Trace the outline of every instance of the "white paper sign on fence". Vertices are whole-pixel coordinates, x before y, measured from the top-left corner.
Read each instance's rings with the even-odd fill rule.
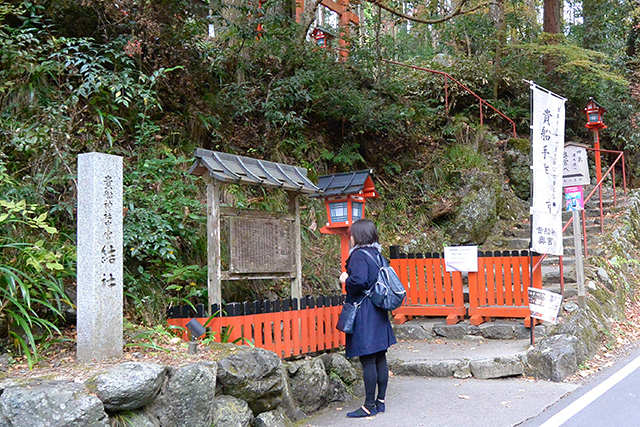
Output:
[[[559,255],[563,255],[562,238],[562,213],[563,199],[562,188],[565,117],[565,100],[534,85],[532,89],[533,102],[532,121],[532,167],[533,171],[532,228],[532,235],[531,250],[540,253]]]
[[[455,247],[444,247],[445,269],[448,272],[456,271],[471,272],[478,272],[478,253],[477,246],[457,246]]]
[[[531,315],[531,317],[554,323],[556,323],[560,307],[563,299],[561,295],[543,289],[529,288],[528,291],[529,304]]]

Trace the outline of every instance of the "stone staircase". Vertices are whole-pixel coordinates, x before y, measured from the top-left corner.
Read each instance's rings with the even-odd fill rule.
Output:
[[[484,379],[495,379],[524,375],[535,376],[540,375],[559,382],[577,368],[561,363],[551,363],[541,355],[550,353],[559,360],[571,343],[560,336],[551,340],[543,350],[530,345],[530,329],[525,328],[521,319],[496,319],[475,327],[466,320],[454,325],[447,325],[443,318],[418,318],[400,325],[393,325],[399,342],[388,351],[389,367],[392,373],[397,376],[426,377],[444,377]],[[519,222],[499,235],[493,237],[478,249],[485,251],[527,250],[529,246],[530,225],[528,219]],[[587,204],[585,214],[589,257],[602,255],[605,250],[600,224],[599,198],[595,195]],[[575,253],[572,224],[566,230],[563,237],[564,253],[563,257],[565,286],[564,291],[565,298],[577,295],[577,285],[575,277]],[[604,228],[616,227],[617,212],[625,209],[627,201],[620,191],[614,208],[612,190],[608,189],[603,191]],[[542,261],[543,287],[560,294],[559,257],[549,256]],[[539,340],[546,336],[551,325],[546,322],[535,326],[535,339]],[[573,214],[566,211],[563,215],[563,225]]]
[[[504,231],[501,237],[491,239],[479,250],[525,250],[529,248],[530,240],[530,222],[528,218],[515,224],[513,228]],[[602,237],[600,222],[599,196],[596,191],[585,207],[585,219],[587,240],[588,256],[598,256],[603,254],[604,250],[601,243]],[[577,296],[577,288],[575,266],[575,252],[573,230],[573,223],[565,231],[563,235],[563,243],[564,251],[563,260],[564,293],[565,297]],[[544,288],[553,292],[560,293],[561,288],[559,256],[548,255],[542,262],[542,272]],[[614,225],[614,215],[624,208],[626,202],[623,191],[617,190],[616,206],[614,206],[613,190],[609,187],[603,189],[603,202],[604,224],[605,229]],[[562,212],[563,227],[572,216],[572,212]],[[587,187],[586,191],[590,192],[593,187]]]

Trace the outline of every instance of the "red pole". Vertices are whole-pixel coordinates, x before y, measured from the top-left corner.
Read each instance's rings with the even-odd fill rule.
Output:
[[[583,232],[584,252],[584,256],[587,257],[587,235],[586,224],[585,215],[585,211],[583,208],[582,213],[582,220]]]
[[[614,169],[612,171],[612,179],[613,193],[614,207],[618,206],[617,205],[616,194],[616,183],[615,166]]]
[[[564,298],[564,274],[563,261],[563,257],[561,254],[559,257],[559,262],[560,280],[561,294]]]
[[[349,255],[349,244],[350,236],[347,230],[344,233],[340,234],[341,252],[341,270],[342,272],[346,271],[346,261]]]
[[[600,210],[601,232],[605,231],[604,230],[603,219],[603,212],[602,189],[602,185],[600,182],[602,178],[601,164],[600,143],[599,134],[599,130],[595,128],[595,141],[594,139],[595,156],[596,176],[598,184],[600,204]]]
[[[621,153],[622,159],[622,168],[623,180],[623,184],[624,188],[625,196],[627,195],[626,178],[625,167],[625,162],[624,155],[625,154]]]
[[[595,132],[594,147],[596,151],[595,161],[596,167],[596,173],[597,181],[599,182],[602,177],[601,164],[600,148],[599,129],[595,129],[594,132]]]
[[[448,118],[449,112],[448,93],[448,79],[447,75],[444,75],[445,83],[445,107],[446,115]]]

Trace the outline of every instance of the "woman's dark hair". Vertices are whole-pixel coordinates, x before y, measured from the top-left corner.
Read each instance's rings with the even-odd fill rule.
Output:
[[[350,233],[354,240],[355,245],[365,245],[369,244],[378,243],[379,239],[378,231],[374,222],[370,220],[366,219],[361,219],[354,222],[350,227]]]

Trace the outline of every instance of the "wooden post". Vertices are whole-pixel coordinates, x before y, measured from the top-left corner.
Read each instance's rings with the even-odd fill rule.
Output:
[[[221,262],[220,239],[220,186],[214,179],[209,176],[205,176],[205,180],[207,187],[207,242],[208,264],[208,311],[215,304],[221,307],[222,298],[221,297]],[[217,313],[209,312],[210,316]]]
[[[289,213],[294,216],[294,222],[293,226],[294,230],[294,246],[295,268],[295,277],[292,281],[291,286],[291,298],[300,300],[302,297],[302,277],[301,242],[301,227],[300,210],[299,195],[296,193],[288,192],[289,198]]]
[[[584,278],[584,271],[582,253],[582,241],[581,236],[580,215],[578,210],[573,210],[573,217],[574,247],[575,249],[575,260],[576,276],[578,288],[578,306],[583,309],[586,307],[586,296]]]

